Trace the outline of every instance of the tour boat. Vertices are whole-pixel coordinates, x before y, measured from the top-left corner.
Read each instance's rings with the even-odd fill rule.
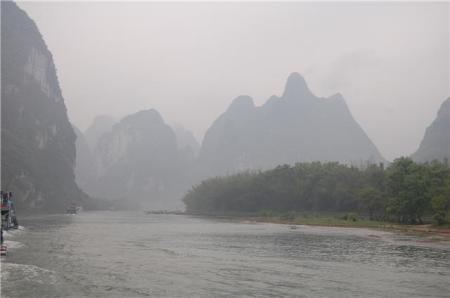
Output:
[[[0,250],[0,255],[2,256],[6,256],[7,254],[7,246],[5,245],[1,245]]]

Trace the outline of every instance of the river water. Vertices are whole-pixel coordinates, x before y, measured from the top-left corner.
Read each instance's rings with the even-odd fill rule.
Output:
[[[314,227],[241,222],[173,215],[147,215],[143,213],[105,212],[85,212],[78,215],[54,215],[22,218],[21,223],[23,230],[13,232],[8,235],[9,252],[7,257],[2,257],[1,278],[2,297],[261,297],[450,297],[450,244],[429,242],[425,239],[385,232],[361,229]]]

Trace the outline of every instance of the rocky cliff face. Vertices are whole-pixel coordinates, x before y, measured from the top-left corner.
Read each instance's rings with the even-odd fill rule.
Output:
[[[84,137],[91,151],[94,151],[97,145],[98,140],[100,139],[102,135],[111,130],[116,121],[111,116],[105,115],[99,115],[94,118],[92,123],[86,130],[84,133]]]
[[[450,159],[450,98],[447,98],[440,107],[436,118],[426,130],[424,137],[417,151],[412,156],[413,159],[420,162],[424,162],[428,161]]]
[[[193,164],[195,162],[200,146],[194,136],[192,132],[179,125],[174,125],[172,128],[175,134],[177,142],[178,149],[184,157],[184,159],[188,161]]]
[[[352,116],[343,97],[339,94],[326,98],[317,98],[309,89],[304,79],[297,73],[293,73],[289,77],[282,97],[272,96],[262,107],[256,107],[249,96],[241,96],[235,99],[226,112],[221,115],[213,124],[206,133],[199,155],[199,165],[202,176],[230,173],[246,169],[264,169],[274,167],[281,164],[291,164],[297,162],[326,161],[337,161],[346,163],[377,162],[385,161],[375,146]]]
[[[75,173],[76,181],[79,187],[84,190],[91,184],[92,180],[96,178],[96,170],[94,162],[94,154],[99,141],[102,136],[107,133],[110,132],[115,122],[113,117],[106,115],[97,115],[94,119],[91,125],[86,129],[85,133],[81,132],[78,128],[73,127],[77,137],[76,142],[76,160]]]
[[[83,133],[77,128],[73,127],[74,131],[76,135],[76,151],[75,174],[75,178],[78,186],[83,189],[87,186],[94,177],[94,161],[91,149],[90,148]]]
[[[13,191],[16,195],[16,202],[19,209],[26,209],[50,211],[60,211],[73,202],[80,202],[84,196],[75,183],[74,173],[75,149],[75,135],[71,125],[68,120],[65,104],[58,81],[52,56],[34,22],[15,3],[9,2],[1,2],[2,41],[1,45],[2,73],[1,88],[2,96],[1,117],[2,125],[1,129],[2,145],[1,149],[2,189]]]
[[[178,150],[175,134],[169,126],[165,124],[158,112],[154,110],[146,110],[128,116],[112,127],[111,131],[103,134],[99,140],[94,153],[95,174],[96,176],[86,188],[89,194],[99,197],[127,202],[154,208],[161,208],[176,207],[182,194],[182,187],[185,187],[187,170],[186,165]]]

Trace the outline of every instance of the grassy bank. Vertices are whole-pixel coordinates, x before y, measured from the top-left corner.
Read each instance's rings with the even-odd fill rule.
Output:
[[[434,225],[430,223],[413,225],[403,224],[388,221],[372,220],[355,213],[325,213],[293,212],[281,213],[270,211],[264,211],[257,213],[233,212],[200,212],[196,213],[190,212],[184,212],[180,214],[203,217],[236,221],[246,221],[294,225],[324,226],[333,227],[366,228],[426,236],[436,236],[435,240],[441,240],[450,241],[450,224],[439,226]]]

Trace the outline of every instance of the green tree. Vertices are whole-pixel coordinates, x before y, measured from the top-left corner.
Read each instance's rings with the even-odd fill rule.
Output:
[[[373,187],[365,187],[358,192],[358,197],[360,205],[360,209],[368,213],[371,220],[376,219],[381,219],[385,217],[386,201],[385,194]]]
[[[446,182],[440,193],[432,197],[431,203],[434,214],[433,215],[433,219],[436,224],[441,225],[445,224],[449,222],[450,199],[450,176],[446,181]]]
[[[387,212],[396,218],[398,222],[407,223],[423,223],[422,217],[430,202],[429,197],[427,175],[426,176],[425,166],[414,163],[410,158],[401,157],[403,158],[396,159],[387,170],[387,181],[388,191],[390,198],[387,208]]]
[[[326,212],[354,212],[359,211],[367,213],[371,219],[389,219],[404,223],[422,223],[424,215],[434,215],[435,222],[442,223],[447,220],[450,207],[450,168],[448,164],[436,162],[419,164],[408,158],[398,158],[386,169],[381,165],[369,165],[363,169],[335,163],[299,163],[294,166],[284,165],[262,172],[245,172],[228,176],[211,178],[202,182],[187,193],[184,199],[187,211],[211,213],[218,212],[260,212],[264,211],[278,212],[301,212],[305,211]]]

